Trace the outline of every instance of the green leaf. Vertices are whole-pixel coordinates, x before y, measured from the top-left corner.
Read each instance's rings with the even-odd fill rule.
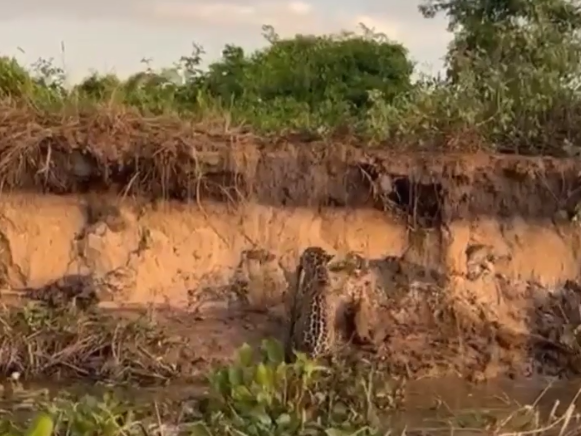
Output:
[[[271,418],[270,417],[266,412],[262,406],[258,407],[256,407],[250,411],[250,415],[252,419],[252,420],[256,421],[262,425],[262,426],[266,426],[268,427],[272,426],[273,423]]]
[[[287,427],[291,425],[292,421],[292,420],[291,416],[287,413],[282,413],[276,420],[276,425],[279,427]]]
[[[277,366],[274,372],[275,372],[276,381],[279,383],[283,383],[286,378],[287,378],[289,366],[285,363],[283,362],[278,365]]]
[[[26,432],[24,436],[50,436],[53,434],[54,426],[54,421],[51,416],[45,413],[41,413],[37,415]]]
[[[279,364],[284,362],[284,348],[280,342],[272,339],[264,339],[262,343],[261,349],[266,358],[269,363],[275,364]]]
[[[232,395],[233,400],[242,403],[248,402],[252,402],[256,401],[254,396],[249,390],[246,386],[245,386],[240,385],[233,388]]]
[[[274,376],[272,368],[267,366],[261,363],[256,367],[255,380],[263,389],[270,390],[274,388]]]
[[[233,389],[239,386],[244,384],[243,373],[242,369],[238,367],[232,367],[228,368],[228,380],[231,388]]]
[[[227,369],[223,368],[214,373],[210,378],[210,382],[212,387],[214,391],[223,396],[228,396],[230,393],[230,388],[231,386],[229,380],[229,373]]]
[[[242,366],[247,367],[252,365],[253,359],[253,351],[251,347],[246,343],[245,343],[239,348],[238,353],[238,363]]]

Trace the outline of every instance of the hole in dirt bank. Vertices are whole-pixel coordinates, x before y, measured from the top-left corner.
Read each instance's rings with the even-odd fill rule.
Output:
[[[423,227],[433,227],[439,225],[442,220],[442,212],[441,208],[442,198],[442,185],[438,183],[434,183],[426,184],[413,182],[409,177],[403,176],[392,176],[392,192],[386,197],[400,210],[412,218],[412,222],[416,223]]]
[[[85,193],[97,189],[103,189],[101,169],[96,158],[86,151],[77,149],[73,150],[60,150],[58,145],[44,141],[39,147],[40,169],[33,172],[30,182],[34,185],[42,187],[43,192],[48,193],[54,193],[58,195],[63,195],[71,192],[80,193]]]
[[[387,173],[382,173],[378,170],[378,166],[373,164],[363,164],[359,166],[360,175],[359,184],[364,186],[364,190],[370,193],[375,192],[373,203],[375,208],[385,212],[394,209],[412,218],[412,222],[423,227],[434,227],[440,225],[442,218],[441,204],[443,200],[442,195],[442,185],[438,183],[419,183],[404,175]]]

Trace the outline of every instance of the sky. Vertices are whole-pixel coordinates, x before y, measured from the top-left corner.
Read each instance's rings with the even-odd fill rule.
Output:
[[[76,83],[93,71],[117,74],[124,77],[143,69],[142,59],[151,58],[153,67],[169,67],[182,56],[192,52],[192,43],[201,44],[207,52],[206,59],[210,61],[219,58],[221,50],[226,43],[233,43],[248,49],[254,49],[266,45],[260,31],[263,24],[272,25],[281,36],[292,36],[298,33],[319,34],[343,30],[357,31],[359,22],[405,45],[421,71],[434,74],[440,69],[450,35],[446,30],[446,21],[443,16],[425,20],[418,10],[419,0],[225,0],[25,0],[0,0],[0,55],[13,56],[26,66],[30,65],[39,58],[53,59],[55,64],[66,71],[69,82]]]

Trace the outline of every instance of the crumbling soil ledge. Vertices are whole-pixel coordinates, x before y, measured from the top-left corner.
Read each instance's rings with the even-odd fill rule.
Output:
[[[574,159],[477,154],[421,153],[369,149],[345,140],[303,142],[295,137],[261,138],[248,134],[210,134],[196,130],[194,126],[176,118],[150,119],[127,113],[77,114],[75,118],[39,116],[32,122],[29,110],[10,107],[0,134],[0,181],[2,190],[20,190],[59,194],[104,192],[179,200],[208,199],[232,203],[250,200],[263,205],[277,206],[373,208],[395,210],[412,217],[412,223],[430,227],[444,221],[481,216],[521,216],[527,219],[552,219],[560,213],[571,217],[581,196],[580,181],[581,162]]]

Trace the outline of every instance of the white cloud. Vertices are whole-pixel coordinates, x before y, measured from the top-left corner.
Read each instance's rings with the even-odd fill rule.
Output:
[[[146,5],[151,18],[166,21],[168,20],[177,24],[189,24],[218,25],[257,25],[268,24],[285,26],[289,21],[289,16],[308,17],[313,14],[313,8],[311,4],[300,1],[284,2],[258,2],[248,5],[244,5],[231,2],[202,2],[192,3],[181,0],[173,1],[158,1],[150,5]]]
[[[217,25],[255,23],[258,13],[257,8],[253,6],[245,6],[228,3],[202,3],[194,4],[181,1],[165,1],[163,2],[157,2],[151,6],[150,13],[153,17],[164,20],[197,22],[201,21],[207,24],[219,24]]]
[[[290,1],[287,6],[289,11],[297,15],[307,15],[311,13],[313,9],[312,5],[309,4],[301,1]]]
[[[300,33],[323,33],[340,29],[338,25],[338,20],[331,14],[322,14],[310,3],[301,0],[287,1],[271,1],[265,0],[252,3],[240,3],[235,0],[223,2],[214,3],[209,0],[193,3],[180,0],[165,1],[157,0],[157,2],[143,5],[142,12],[150,22],[154,22],[158,25],[187,26],[216,30],[216,26],[227,26],[230,34],[250,33],[259,34],[262,25],[272,25],[281,36],[290,36]]]

